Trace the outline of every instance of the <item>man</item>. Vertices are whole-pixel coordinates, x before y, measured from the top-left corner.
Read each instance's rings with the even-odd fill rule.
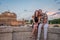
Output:
[[[44,30],[44,40],[47,40],[47,36],[48,26],[48,18],[46,13],[42,13],[42,11],[43,10],[39,9],[40,18],[38,30],[37,40],[40,40],[41,29],[43,26]]]

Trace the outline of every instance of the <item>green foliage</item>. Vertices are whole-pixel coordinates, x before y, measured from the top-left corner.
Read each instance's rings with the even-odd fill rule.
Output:
[[[60,24],[60,17],[59,19],[49,20],[49,24]]]
[[[31,25],[33,22],[32,18],[30,21]]]
[[[29,20],[25,20],[25,22],[29,22]]]

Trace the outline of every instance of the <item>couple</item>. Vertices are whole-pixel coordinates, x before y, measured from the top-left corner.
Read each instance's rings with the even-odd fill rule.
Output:
[[[42,13],[42,10],[40,9],[38,10],[36,10],[34,14],[33,21],[33,28],[32,33],[35,38],[35,40],[40,40],[41,28],[45,29],[44,30],[44,40],[47,40],[47,36],[48,26],[48,17],[46,13]]]

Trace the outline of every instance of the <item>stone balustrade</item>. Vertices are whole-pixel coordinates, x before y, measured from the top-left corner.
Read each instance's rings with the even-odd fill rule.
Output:
[[[36,40],[32,38],[30,38],[32,29],[32,27],[22,27],[24,26],[18,27],[12,27],[8,26],[10,27],[4,27],[6,26],[2,27],[1,25],[0,30],[0,40]],[[56,28],[52,27],[50,28],[49,26],[48,31],[48,38],[46,39],[51,40],[60,40],[60,27],[54,27]],[[41,40],[43,39],[43,35],[40,37],[42,37]]]

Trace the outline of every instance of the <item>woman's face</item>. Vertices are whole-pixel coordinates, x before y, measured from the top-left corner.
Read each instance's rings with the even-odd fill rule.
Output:
[[[36,16],[38,16],[38,11],[36,11]]]

